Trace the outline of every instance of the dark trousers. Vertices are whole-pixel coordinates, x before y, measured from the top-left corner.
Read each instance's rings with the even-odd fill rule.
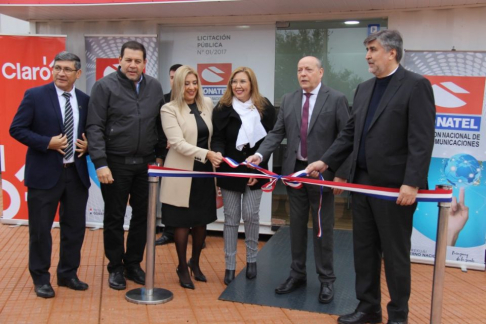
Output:
[[[50,276],[49,269],[51,265],[52,240],[51,231],[57,208],[59,204],[60,241],[59,262],[57,268],[57,278],[69,279],[77,276],[77,270],[80,264],[81,250],[85,234],[86,220],[86,207],[88,196],[88,190],[81,181],[74,165],[69,167],[64,169],[58,182],[52,189],[40,189],[28,188],[29,236],[29,270],[35,285],[41,285],[50,283]]]
[[[413,214],[416,208],[416,203],[410,206],[398,206],[395,201],[389,201],[358,194],[353,194],[353,232],[354,260],[356,275],[356,290],[357,298],[360,302],[357,310],[365,312],[373,312],[381,309],[381,296],[380,279],[382,255],[384,260],[386,279],[391,300],[387,306],[389,320],[396,321],[406,320],[408,315],[408,304],[411,288],[410,259],[411,237],[413,222]],[[362,170],[356,172],[355,183],[361,184],[372,185],[371,181],[367,172]]]
[[[131,164],[116,163],[109,160],[109,165],[114,181],[112,184],[101,184],[102,195],[105,203],[104,224],[104,242],[105,254],[109,261],[108,268],[109,273],[114,272],[123,271],[124,268],[132,268],[139,267],[142,261],[146,242],[148,197],[148,170],[147,163]],[[132,213],[125,251],[124,240],[124,228],[123,228],[127,204],[128,202],[132,208]]]
[[[322,198],[322,205],[320,218],[318,213],[320,194],[320,186],[305,185],[300,189],[295,189],[287,187],[290,209],[290,237],[292,261],[290,276],[299,279],[306,279],[307,232],[308,233],[307,227],[309,216],[309,210],[311,210],[313,226],[313,238],[314,256],[316,267],[316,271],[320,282],[334,282],[336,278],[333,269],[333,238],[334,216],[334,197],[332,193],[329,189],[325,189]],[[295,171],[299,171],[306,168],[308,163],[297,161]],[[319,220],[321,224],[322,236],[318,238]]]

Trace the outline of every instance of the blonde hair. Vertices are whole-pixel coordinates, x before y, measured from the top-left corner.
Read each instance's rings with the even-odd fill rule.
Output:
[[[248,77],[250,84],[250,97],[254,105],[257,109],[261,116],[266,104],[266,99],[259,93],[258,84],[255,73],[251,68],[247,67],[237,67],[232,73],[227,84],[227,88],[225,92],[219,101],[221,105],[228,107],[232,105],[233,96],[234,96],[232,89],[232,83],[234,76],[238,73],[244,72]]]
[[[197,72],[191,66],[183,65],[176,70],[174,77],[173,85],[172,89],[171,100],[175,101],[180,110],[181,108],[187,105],[184,99],[185,85],[185,81],[187,76],[191,74],[195,75],[197,80],[197,87],[198,85],[197,93],[195,98],[195,102],[197,105],[199,110],[203,110],[204,100],[203,91],[201,85],[200,79]]]

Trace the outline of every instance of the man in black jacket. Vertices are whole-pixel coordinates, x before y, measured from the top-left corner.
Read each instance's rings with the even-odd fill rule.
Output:
[[[353,240],[356,277],[356,294],[359,304],[355,312],[338,317],[338,324],[382,323],[380,278],[382,257],[384,259],[385,273],[390,299],[388,306],[388,324],[408,324],[408,303],[411,291],[410,256],[413,215],[417,205],[416,196],[419,188],[427,188],[427,176],[434,143],[435,109],[433,92],[430,82],[422,76],[406,70],[399,64],[403,51],[403,42],[398,30],[382,30],[367,37],[364,42],[367,51],[366,58],[369,70],[376,77],[360,84],[356,90],[352,117],[334,143],[319,160],[309,165],[306,170],[314,176],[328,169],[337,169],[350,154],[352,159],[351,180],[358,184],[400,189],[398,198],[394,201],[381,199],[361,194],[353,194]]]
[[[88,113],[87,126],[90,156],[95,166],[105,204],[104,225],[104,242],[105,254],[108,259],[109,287],[118,290],[126,288],[125,277],[140,284],[145,284],[145,274],[140,265],[143,257],[146,240],[148,197],[148,164],[155,161],[155,152],[161,146],[157,131],[156,121],[159,117],[159,111],[164,102],[162,87],[157,80],[143,73],[146,62],[146,51],[143,45],[133,40],[123,44],[119,58],[120,64],[118,71],[106,76],[94,84]],[[127,202],[132,206],[132,216],[125,250],[124,243],[124,231],[123,227]]]

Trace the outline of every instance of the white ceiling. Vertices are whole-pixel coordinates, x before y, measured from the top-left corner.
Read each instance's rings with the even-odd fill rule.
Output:
[[[0,13],[24,20],[30,21],[57,20],[107,20],[130,19],[153,19],[187,17],[218,17],[259,16],[276,16],[328,14],[336,13],[345,14],[363,13],[404,10],[439,9],[443,8],[481,6],[486,5],[486,0],[218,0],[209,0],[190,2],[185,1],[180,3],[155,3],[148,0],[146,3],[133,3],[115,4],[99,5],[30,5],[6,4],[13,1],[0,1]]]

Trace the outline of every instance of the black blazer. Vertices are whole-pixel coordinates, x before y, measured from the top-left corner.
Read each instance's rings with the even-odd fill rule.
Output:
[[[350,153],[352,157],[352,180],[356,169],[356,164],[359,146],[366,145],[366,160],[369,175],[374,185],[392,188],[399,188],[402,184],[422,188],[427,188],[427,176],[434,143],[435,119],[435,108],[433,91],[430,82],[422,76],[407,70],[399,66],[385,92],[374,115],[366,136],[365,143],[360,143],[369,103],[374,89],[376,78],[371,79],[360,84],[356,90],[352,115],[346,126],[331,147],[325,153],[321,159],[332,169],[337,169]]]
[[[232,106],[227,107],[219,103],[213,111],[212,119],[214,131],[211,141],[211,151],[220,152],[223,156],[232,158],[237,162],[243,162],[249,156],[253,155],[257,150],[263,139],[256,143],[254,147],[250,149],[249,145],[245,146],[242,151],[236,150],[236,142],[241,124],[241,120],[239,114],[234,110]],[[240,192],[244,192],[248,182],[248,178],[217,178],[217,185],[222,188],[229,190]],[[267,133],[273,128],[275,121],[275,107],[265,98],[266,102],[261,119],[262,124]],[[244,166],[240,166],[234,169],[223,163],[216,170],[219,172],[261,173],[258,171],[252,170]],[[269,180],[259,179],[257,183],[249,188],[253,190],[259,189]],[[268,168],[268,160],[263,162],[259,165],[264,168]]]
[[[24,182],[27,187],[38,189],[51,189],[58,181],[62,173],[63,157],[59,152],[47,148],[52,137],[64,133],[64,128],[61,110],[54,83],[49,84],[27,90],[10,127],[11,136],[28,147],[26,158],[25,173],[25,178]],[[75,89],[78,105],[79,117],[77,138],[82,140],[82,133],[85,133],[89,96],[80,90]],[[80,159],[75,151],[74,160],[79,177],[86,188],[90,186],[87,163],[85,154]]]

